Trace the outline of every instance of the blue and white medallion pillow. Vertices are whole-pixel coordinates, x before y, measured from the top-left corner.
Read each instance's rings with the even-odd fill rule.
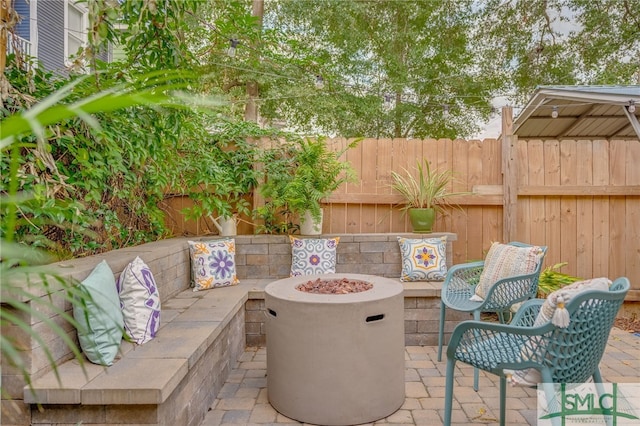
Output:
[[[402,268],[400,280],[404,282],[423,281],[443,281],[447,273],[446,254],[446,245],[447,241],[446,237],[419,239],[411,239],[397,236],[401,255]]]
[[[335,273],[336,257],[336,250],[340,237],[314,239],[316,238],[298,238],[290,235],[292,251],[292,257],[291,276],[331,273]]]
[[[222,239],[207,241],[188,241],[191,258],[193,280],[194,284],[194,291],[237,285],[239,282],[236,272],[235,252],[236,250],[235,239],[231,238]]]

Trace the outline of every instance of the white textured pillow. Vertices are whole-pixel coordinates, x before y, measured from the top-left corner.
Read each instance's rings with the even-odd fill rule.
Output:
[[[491,246],[485,259],[484,267],[475,290],[475,294],[470,300],[483,301],[490,288],[498,281],[502,279],[514,276],[530,274],[535,271],[542,257],[543,252],[541,248],[537,246],[518,247],[513,245],[494,242]]]
[[[564,304],[568,303],[571,299],[583,292],[589,290],[609,291],[608,290],[612,282],[606,277],[600,277],[587,280],[579,281],[573,283],[554,291],[548,295],[539,312],[533,326],[538,326],[552,320],[557,310],[564,308]],[[558,307],[560,297],[562,300],[562,307]]]
[[[128,264],[118,279],[117,284],[121,307],[124,319],[125,333],[130,339],[138,344],[142,344],[154,338],[158,330],[160,323],[161,302],[157,286],[152,273],[148,266],[140,257],[136,257],[133,261]]]

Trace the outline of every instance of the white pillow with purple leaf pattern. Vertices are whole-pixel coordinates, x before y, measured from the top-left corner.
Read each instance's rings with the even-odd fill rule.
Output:
[[[129,263],[121,274],[116,283],[123,315],[126,335],[137,344],[142,344],[155,337],[160,325],[160,319],[161,303],[158,289],[152,273],[149,267],[140,257],[136,257],[133,261]]]

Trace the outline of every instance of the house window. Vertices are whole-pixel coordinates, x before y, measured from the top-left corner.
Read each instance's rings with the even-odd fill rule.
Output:
[[[70,57],[76,55],[79,49],[85,45],[87,41],[88,14],[85,6],[76,2],[75,0],[65,0],[65,19],[64,28],[65,28],[64,49],[65,59],[68,64],[70,61]]]

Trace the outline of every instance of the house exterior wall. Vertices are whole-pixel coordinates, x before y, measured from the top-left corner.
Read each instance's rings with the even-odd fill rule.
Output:
[[[38,58],[44,68],[59,73],[65,73],[64,54],[64,0],[52,0],[47,1],[38,1]]]
[[[15,34],[22,38],[26,40],[31,41],[30,31],[31,23],[30,5],[24,0],[14,0],[14,9],[16,13],[20,16],[20,21],[14,28]]]
[[[67,1],[62,0],[19,0],[14,0],[14,8],[21,18],[21,22],[15,27],[15,33],[22,38],[31,42],[31,54],[36,57],[44,69],[52,71],[58,74],[67,74],[64,50],[64,17]],[[97,58],[103,61],[110,61],[109,48],[98,53]]]

